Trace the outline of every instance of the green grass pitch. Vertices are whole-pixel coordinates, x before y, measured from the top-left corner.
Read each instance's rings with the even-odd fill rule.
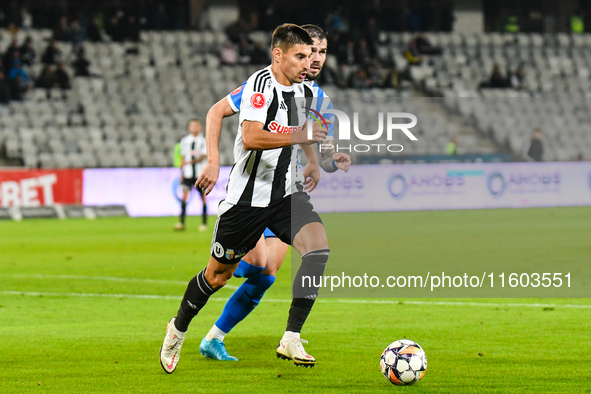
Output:
[[[115,218],[91,220],[33,220],[0,222],[0,346],[3,364],[0,370],[0,393],[397,393],[591,393],[591,302],[587,299],[488,299],[354,300],[319,299],[301,335],[310,342],[305,348],[319,360],[315,369],[298,368],[275,357],[275,348],[285,327],[290,300],[289,254],[277,281],[256,310],[226,338],[227,349],[241,361],[226,364],[201,358],[197,346],[218,316],[232,289],[226,288],[217,293],[191,325],[176,373],[168,376],[159,366],[158,355],[167,322],[176,312],[187,281],[206,265],[212,232],[198,233],[198,218],[188,218],[188,232],[173,233],[174,218]],[[322,216],[328,228],[355,226],[358,221],[372,220],[372,214],[391,219],[401,234],[393,240],[402,250],[427,229],[435,247],[416,248],[411,252],[425,259],[461,253],[457,244],[442,241],[453,235],[471,234],[471,251],[477,241],[486,251],[490,238],[473,236],[484,229],[496,228],[496,242],[507,238],[506,248],[499,248],[495,254],[483,253],[481,259],[546,258],[591,258],[591,208],[335,214]],[[424,379],[411,387],[395,387],[383,378],[379,369],[379,355],[389,343],[404,337],[421,343],[430,361]],[[539,243],[522,248],[515,240],[515,226],[523,232],[533,231]],[[237,286],[241,282],[234,278],[228,285]]]

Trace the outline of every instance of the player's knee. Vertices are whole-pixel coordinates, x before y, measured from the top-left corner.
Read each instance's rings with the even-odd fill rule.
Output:
[[[232,275],[232,273],[225,272],[223,273],[217,273],[213,275],[211,282],[208,279],[208,281],[213,288],[216,289],[220,288],[226,285],[228,281]]]
[[[207,269],[205,273],[205,277],[207,281],[213,289],[218,289],[226,285],[230,277],[232,277],[233,271],[225,269],[221,270],[211,270]]]

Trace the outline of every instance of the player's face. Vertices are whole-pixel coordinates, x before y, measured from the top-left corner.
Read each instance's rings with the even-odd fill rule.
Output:
[[[315,80],[319,75],[326,60],[327,50],[327,39],[322,39],[314,38],[314,43],[311,48],[312,52],[310,58],[310,69],[306,77],[310,80]]]
[[[200,122],[194,121],[192,121],[189,126],[189,132],[194,136],[196,136],[200,134],[202,130],[202,126]]]
[[[290,47],[286,52],[282,52],[281,57],[281,71],[291,83],[302,83],[310,69],[310,63],[311,45],[299,44]]]

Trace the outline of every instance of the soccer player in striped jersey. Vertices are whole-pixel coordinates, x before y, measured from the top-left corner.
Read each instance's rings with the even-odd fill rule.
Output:
[[[312,308],[318,293],[318,287],[312,285],[304,286],[302,277],[322,276],[329,255],[328,242],[322,221],[310,202],[308,195],[304,191],[295,190],[291,181],[294,145],[301,145],[309,160],[303,174],[302,186],[310,185],[310,179],[317,179],[318,163],[311,144],[324,141],[327,131],[316,127],[311,130],[312,139],[308,139],[307,122],[298,115],[304,111],[300,104],[313,93],[302,83],[310,67],[311,48],[313,41],[307,31],[293,24],[285,24],[278,27],[272,35],[272,65],[254,73],[243,87],[238,133],[234,150],[235,162],[229,178],[226,199],[220,203],[218,217],[212,240],[211,255],[208,265],[189,282],[176,317],[170,320],[160,353],[160,362],[166,373],[173,373],[178,363],[182,344],[189,324],[216,291],[225,285],[237,267],[239,260],[255,247],[265,228],[271,229],[283,242],[291,244],[303,257],[293,288],[294,296],[290,310],[287,327],[277,350],[278,356],[289,358],[299,365],[310,366],[317,361],[303,349],[300,332]],[[272,127],[286,132],[271,132]]]
[[[182,178],[181,183],[183,191],[181,202],[181,208],[180,221],[174,227],[175,230],[185,230],[186,202],[190,193],[194,186],[201,197],[203,207],[202,216],[202,223],[199,228],[200,232],[207,229],[207,207],[205,193],[200,187],[196,185],[196,181],[203,169],[207,158],[206,138],[202,135],[202,126],[199,119],[191,119],[188,125],[189,134],[182,139],[180,143],[181,167],[181,172]]]
[[[247,278],[228,300],[221,315],[201,343],[200,350],[204,356],[223,361],[236,361],[237,359],[227,353],[223,341],[225,336],[257,306],[267,289],[274,283],[276,274],[283,262],[289,246],[280,240],[271,230],[265,229],[264,235],[255,248],[241,260],[234,276]],[[223,118],[240,112],[244,83],[212,107],[208,114],[206,131],[210,145],[209,150],[216,153],[208,159],[208,163],[197,182],[207,192],[213,188],[219,174],[219,153],[219,140]],[[308,31],[314,42],[310,59],[311,67],[304,82],[313,90],[313,97],[318,98],[312,107],[321,114],[323,104],[327,109],[333,108],[329,98],[314,81],[319,75],[326,59],[327,47],[326,35],[320,27],[306,24],[303,28]],[[321,166],[328,172],[334,172],[338,164],[343,171],[348,171],[350,164],[350,157],[346,154],[337,154],[321,151],[322,159]],[[334,135],[334,125],[328,124],[328,140]]]

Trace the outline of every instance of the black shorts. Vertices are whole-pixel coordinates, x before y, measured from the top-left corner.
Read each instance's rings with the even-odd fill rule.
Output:
[[[203,191],[199,186],[195,186],[195,184],[197,180],[197,178],[184,178],[183,176],[181,183],[183,190],[191,190],[193,186],[194,187],[195,187],[198,193],[202,195],[203,195]]]
[[[211,247],[211,255],[219,262],[223,264],[237,264],[241,258],[254,248],[267,227],[282,241],[291,245],[295,236],[306,224],[317,222],[322,223],[321,219],[310,202],[310,198],[305,192],[299,192],[285,197],[279,203],[263,208],[247,206],[233,205],[225,201],[221,202],[219,208],[220,214],[216,222]]]

